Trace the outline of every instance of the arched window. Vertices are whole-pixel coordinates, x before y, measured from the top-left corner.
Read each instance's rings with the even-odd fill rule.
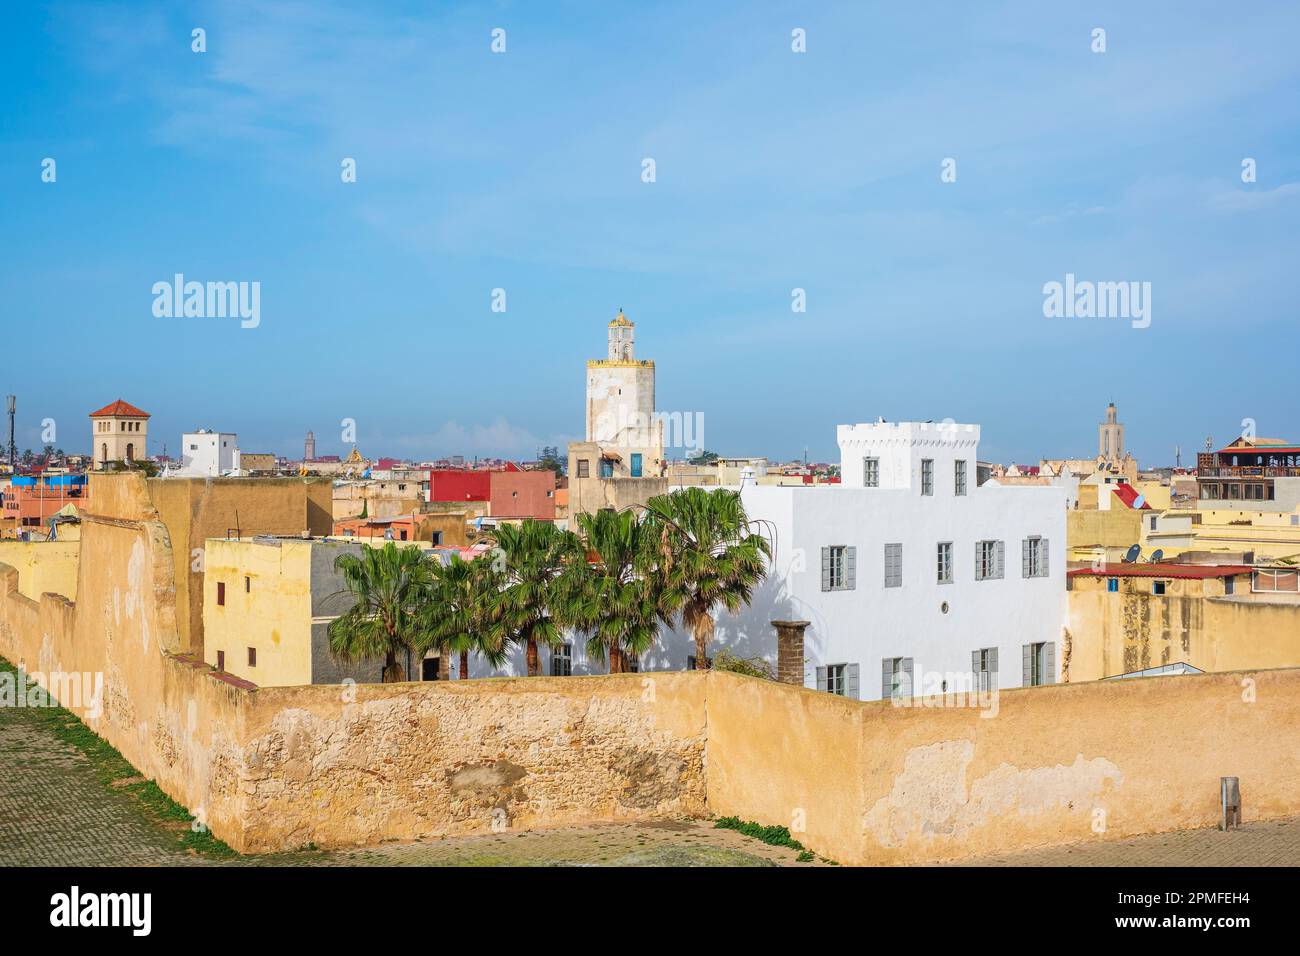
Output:
[[[133,443],[127,443],[126,448],[125,458],[128,463],[133,462],[134,458],[133,449]]]
[[[106,465],[108,460],[108,453],[107,444],[103,443],[101,447],[101,465]]]

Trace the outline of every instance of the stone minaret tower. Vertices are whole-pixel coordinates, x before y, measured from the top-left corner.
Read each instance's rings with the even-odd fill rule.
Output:
[[[1124,457],[1124,425],[1117,420],[1117,410],[1115,405],[1112,401],[1107,408],[1105,422],[1099,426],[1099,458],[1108,464],[1119,464]]]
[[[653,360],[636,359],[634,352],[634,325],[621,310],[608,326],[608,358],[587,362],[586,440],[622,449],[627,459],[634,453],[642,463],[641,476],[649,475],[652,463],[657,468],[663,456],[662,425],[655,417],[655,369]]]
[[[316,456],[314,434],[310,429],[307,433],[304,448],[304,461],[314,460]]]

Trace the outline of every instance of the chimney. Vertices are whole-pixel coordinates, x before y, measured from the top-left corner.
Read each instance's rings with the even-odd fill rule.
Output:
[[[771,621],[777,632],[777,681],[800,686],[804,686],[804,632],[810,621]]]

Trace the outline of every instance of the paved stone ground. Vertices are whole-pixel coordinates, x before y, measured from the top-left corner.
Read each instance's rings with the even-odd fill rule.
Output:
[[[175,835],[146,817],[135,798],[105,785],[94,771],[88,758],[71,744],[64,743],[32,718],[26,708],[0,708],[0,866],[31,865],[79,866],[167,864],[178,857]]]
[[[61,740],[29,709],[0,707],[0,866],[190,865],[216,863],[193,855],[178,846],[175,826],[155,822],[133,796],[104,783],[87,756]],[[798,863],[796,850],[770,846],[733,831],[716,829],[707,821],[680,820],[633,824],[612,824],[518,833],[487,834],[330,852],[305,852],[247,857],[228,862],[233,865],[344,866],[657,866],[813,866],[824,862]],[[1095,841],[975,859],[957,865],[1000,866],[1247,866],[1300,865],[1300,818],[1246,824],[1241,830],[1225,833],[1212,829],[1159,834],[1120,841]]]
[[[1035,866],[1126,867],[1162,866],[1177,867],[1215,866],[1243,867],[1300,865],[1300,817],[1243,824],[1241,829],[1223,832],[1216,828],[1178,831],[1114,841],[1081,842],[1060,847],[1044,848],[969,860],[957,865],[1009,867]]]
[[[797,850],[771,846],[731,830],[717,829],[708,821],[682,820],[627,824],[608,824],[514,833],[488,834],[390,844],[373,848],[327,852],[307,852],[246,858],[239,863],[258,865],[397,866],[805,866],[825,865],[819,862],[797,863]]]

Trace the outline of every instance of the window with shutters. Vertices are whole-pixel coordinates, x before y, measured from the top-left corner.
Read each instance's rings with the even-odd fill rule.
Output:
[[[983,540],[976,542],[975,564],[976,570],[975,576],[976,580],[1002,579],[1003,557],[1003,542],[994,540]]]
[[[589,460],[585,459],[579,459],[577,462],[577,477],[581,478],[585,478],[589,477]]]
[[[967,462],[964,460],[956,460],[954,464],[954,494],[958,496],[963,496],[967,494]]]
[[[997,648],[983,648],[972,652],[972,667],[975,689],[980,692],[986,692],[998,688],[998,655]]]
[[[1022,541],[1022,577],[1048,577],[1048,541],[1040,536],[1032,536]]]
[[[882,699],[893,699],[911,697],[913,693],[913,658],[898,658],[884,658],[882,662]]]
[[[838,695],[844,695],[846,687],[845,677],[846,665],[842,664],[830,665],[826,668],[827,673],[826,676],[827,681],[826,690],[830,693]]]
[[[840,663],[817,667],[817,689],[841,696],[859,699],[859,664]]]
[[[885,576],[884,587],[902,587],[902,543],[887,543],[884,547],[884,572]]]
[[[1107,591],[1111,593],[1115,593],[1119,591],[1119,578],[1115,577],[1111,577],[1107,579]]]
[[[840,545],[823,547],[821,558],[821,589],[825,591],[854,589],[856,573],[856,547]]]
[[[572,676],[572,644],[564,643],[552,649],[551,664],[551,676]]]
[[[940,584],[953,583],[953,544],[949,542],[940,542],[937,546],[937,582]]]
[[[863,460],[863,465],[864,487],[879,487],[880,471],[878,457],[865,457]]]
[[[1055,644],[1048,642],[1022,645],[1022,686],[1041,686],[1055,683]]]
[[[934,492],[934,461],[931,459],[923,459],[921,462],[921,494],[924,496],[932,496]]]

